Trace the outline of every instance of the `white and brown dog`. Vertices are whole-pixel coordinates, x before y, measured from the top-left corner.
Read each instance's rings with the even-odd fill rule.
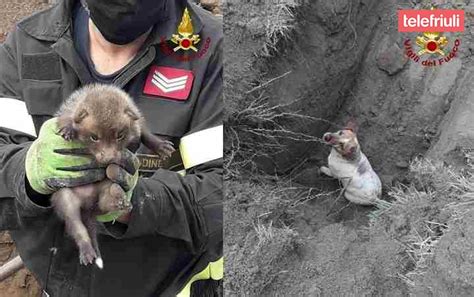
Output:
[[[367,158],[362,152],[356,136],[355,123],[349,122],[347,127],[334,133],[324,133],[323,140],[333,147],[328,158],[328,167],[323,166],[319,169],[326,175],[339,179],[342,183],[345,189],[344,194],[347,199],[355,204],[366,205],[374,205],[380,200],[382,189],[381,182],[378,176],[372,168]]]

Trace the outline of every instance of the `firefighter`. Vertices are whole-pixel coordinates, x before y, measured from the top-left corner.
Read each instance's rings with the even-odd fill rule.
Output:
[[[222,23],[214,16],[186,0],[63,0],[54,6],[19,22],[0,47],[0,227],[10,232],[25,266],[32,271],[43,288],[43,296],[189,296],[192,283],[198,280],[215,281],[222,279],[222,172],[223,137],[222,132]],[[130,94],[145,117],[150,131],[174,142],[179,150],[163,165],[142,146],[123,153],[125,159],[105,169],[98,167],[78,143],[64,141],[56,133],[52,118],[64,99],[79,87],[91,83],[114,84]],[[74,241],[65,235],[64,225],[51,209],[50,195],[60,188],[92,183],[107,177],[123,187],[130,197],[133,207],[130,212],[107,214],[98,217],[99,242],[105,268],[80,265]],[[29,119],[35,129],[27,129]],[[23,107],[28,115],[19,114]]]

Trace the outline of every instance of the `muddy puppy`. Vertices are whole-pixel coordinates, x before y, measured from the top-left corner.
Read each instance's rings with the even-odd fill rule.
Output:
[[[145,126],[145,120],[127,93],[114,86],[97,84],[87,86],[74,92],[65,102],[57,113],[59,133],[65,140],[73,140],[81,142],[86,146],[86,150],[93,156],[98,164],[105,167],[110,164],[119,162],[121,152],[131,144],[141,142],[155,153],[168,157],[174,152],[173,144],[152,134]],[[125,210],[131,208],[123,188],[107,179],[97,183],[70,188],[62,188],[52,195],[51,201],[54,208],[59,217],[65,221],[66,232],[74,239],[79,251],[80,263],[86,265],[94,261],[99,268],[104,267],[97,241],[95,216],[112,211]]]
[[[333,147],[328,158],[328,167],[323,166],[320,168],[323,173],[329,176],[339,179],[342,183],[345,189],[344,194],[347,199],[355,204],[366,205],[374,205],[380,200],[382,189],[381,182],[378,176],[372,168],[367,158],[361,151],[356,135],[355,125],[349,122],[348,127],[334,133],[324,133],[323,140]]]

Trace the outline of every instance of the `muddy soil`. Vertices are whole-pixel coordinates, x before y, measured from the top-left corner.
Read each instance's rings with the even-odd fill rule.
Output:
[[[48,7],[49,5],[47,0],[2,0],[0,7],[0,14],[3,16],[0,20],[0,42],[3,42],[6,37],[7,33],[13,28],[15,23],[37,11]]]

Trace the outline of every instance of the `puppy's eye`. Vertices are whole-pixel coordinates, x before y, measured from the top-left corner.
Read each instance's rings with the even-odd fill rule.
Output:
[[[339,131],[338,134],[339,135],[341,135],[339,136],[343,135],[343,131]]]
[[[117,139],[119,141],[123,140],[125,138],[125,134],[126,133],[122,132],[118,134]]]
[[[98,142],[99,141],[99,137],[97,135],[93,134],[91,134],[90,139],[92,142]]]

